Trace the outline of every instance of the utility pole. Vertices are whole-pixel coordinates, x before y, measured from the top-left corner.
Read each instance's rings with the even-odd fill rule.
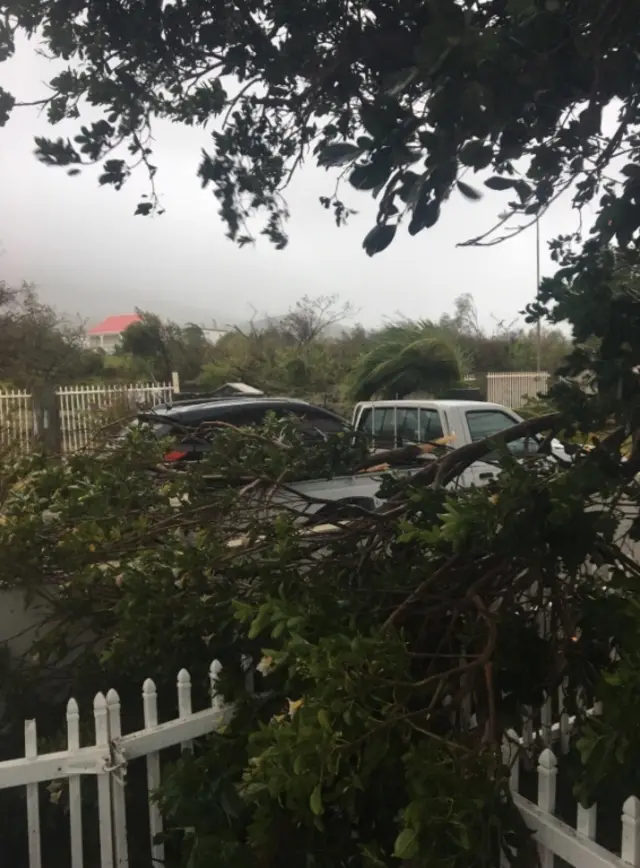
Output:
[[[539,292],[541,279],[540,274],[540,236],[539,217],[537,217],[535,222],[536,232],[536,298]],[[541,322],[538,318],[536,325],[536,372],[539,376],[541,372]]]

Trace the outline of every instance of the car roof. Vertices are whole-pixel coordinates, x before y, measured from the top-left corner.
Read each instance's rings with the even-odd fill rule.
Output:
[[[398,408],[411,407],[436,407],[444,409],[498,409],[502,410],[506,409],[503,405],[482,401],[454,399],[445,399],[441,400],[437,399],[404,399],[400,400],[388,400],[359,402],[357,406],[362,407]]]
[[[313,406],[302,400],[287,398],[271,397],[235,396],[230,397],[194,399],[160,404],[153,408],[154,412],[170,413],[175,410],[180,411],[195,409],[249,406],[300,405]]]
[[[148,416],[153,415],[165,417],[169,420],[186,421],[197,418],[214,410],[222,416],[226,416],[236,409],[253,408],[277,409],[283,407],[295,407],[303,409],[316,410],[339,419],[339,415],[326,408],[318,407],[303,400],[284,397],[235,397],[212,399],[206,400],[197,400],[158,405],[151,410],[140,415]]]

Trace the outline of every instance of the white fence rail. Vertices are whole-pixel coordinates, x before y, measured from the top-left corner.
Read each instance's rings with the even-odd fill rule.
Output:
[[[510,372],[506,373],[487,373],[487,401],[502,404],[516,410],[524,406],[531,399],[535,399],[538,394],[546,395],[550,376],[547,372]]]
[[[90,441],[106,411],[121,404],[133,410],[141,406],[153,406],[171,399],[175,387],[170,383],[135,383],[126,385],[114,384],[84,385],[59,387],[56,392],[59,407],[63,452],[74,451],[85,447]],[[0,390],[0,448],[16,447],[23,453],[30,449],[34,436],[33,398],[30,392],[17,390]]]

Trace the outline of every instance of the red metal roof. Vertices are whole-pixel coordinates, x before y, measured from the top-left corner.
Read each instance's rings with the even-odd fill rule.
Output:
[[[124,315],[117,315],[108,317],[97,325],[87,331],[89,335],[106,334],[121,334],[126,328],[134,323],[139,322],[141,318],[138,314],[126,314]]]

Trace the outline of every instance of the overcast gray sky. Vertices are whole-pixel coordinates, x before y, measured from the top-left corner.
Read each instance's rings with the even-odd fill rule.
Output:
[[[367,194],[349,190],[346,201],[359,212],[344,229],[335,228],[331,215],[318,204],[318,197],[333,190],[333,176],[308,164],[290,185],[290,243],[285,251],[276,251],[265,241],[241,250],[225,238],[213,195],[201,189],[195,175],[201,148],[209,143],[207,131],[156,123],[157,184],[167,213],[154,219],[133,216],[134,206],[147,187],[142,173],[119,192],[98,187],[96,171],[69,178],[63,170],[43,166],[32,156],[34,135],[63,135],[76,129],[73,125],[50,127],[36,109],[16,109],[7,126],[0,130],[0,279],[35,281],[43,299],[66,311],[91,319],[126,312],[138,306],[183,319],[217,319],[219,323],[248,320],[252,304],[259,312],[282,313],[302,295],[336,294],[359,310],[358,319],[369,327],[398,313],[412,317],[434,318],[451,309],[454,298],[465,291],[474,294],[483,324],[490,328],[496,319],[511,321],[535,293],[535,236],[533,228],[504,244],[488,249],[456,248],[455,244],[488,228],[506,202],[508,194],[488,192],[480,203],[471,203],[454,193],[438,225],[412,239],[402,228],[390,249],[370,259],[365,255],[360,242],[374,221],[375,205]],[[34,43],[20,42],[16,58],[0,65],[0,84],[24,101],[45,95],[44,83],[54,72],[54,66],[35,53]],[[543,273],[552,269],[544,241],[576,227],[576,215],[566,199],[557,203],[541,223]]]

